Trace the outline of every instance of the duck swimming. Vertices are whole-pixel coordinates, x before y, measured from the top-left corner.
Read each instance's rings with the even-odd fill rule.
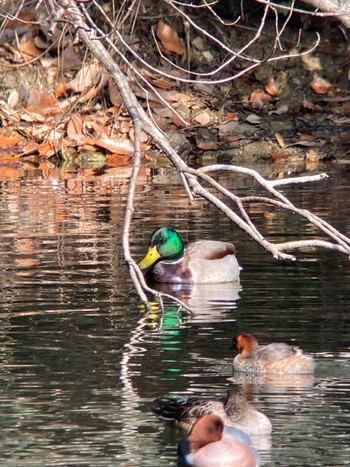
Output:
[[[222,398],[205,398],[195,397],[171,398],[159,399],[154,402],[159,406],[151,409],[161,420],[187,430],[190,430],[194,422],[200,417],[206,414],[214,414],[218,415],[223,419],[225,424],[241,429],[249,435],[262,434],[270,434],[272,431],[272,426],[270,421],[266,415],[256,409],[248,402],[244,391],[242,385],[236,384],[230,384],[228,389],[227,396]]]
[[[179,234],[173,229],[169,227],[163,227],[153,232],[151,237],[148,252],[139,264],[140,269],[144,270],[145,275],[151,278],[157,282],[172,283],[220,283],[237,281],[239,279],[240,269],[238,262],[235,255],[236,251],[234,245],[228,242],[208,240],[201,240],[191,243],[185,247]]]
[[[245,433],[232,427],[225,427],[224,422],[220,416],[212,414],[201,416],[194,424],[188,437],[179,444],[178,449],[178,465],[183,466],[210,467],[256,467],[259,461],[257,453],[253,447],[251,440]]]
[[[302,350],[298,347],[284,343],[271,343],[267,345],[259,345],[255,337],[249,334],[239,333],[233,338],[233,342],[231,349],[236,349],[239,353],[234,359],[233,364],[234,370],[242,372],[260,374],[268,373],[275,374],[309,374],[314,372],[315,364],[312,356],[304,354]]]

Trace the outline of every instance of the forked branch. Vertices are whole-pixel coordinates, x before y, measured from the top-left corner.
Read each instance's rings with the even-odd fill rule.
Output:
[[[295,259],[295,256],[284,252],[312,246],[327,248],[350,255],[350,239],[337,231],[334,227],[310,212],[296,207],[275,188],[287,184],[315,182],[325,179],[328,175],[324,174],[313,176],[279,180],[266,180],[254,170],[230,165],[214,165],[198,169],[190,168],[172,148],[168,139],[158,128],[142,107],[131,90],[128,80],[108,51],[104,43],[111,45],[108,37],[103,35],[91,22],[91,18],[87,14],[83,4],[78,5],[72,0],[61,0],[57,2],[62,8],[56,9],[57,5],[51,0],[47,3],[52,7],[52,16],[58,21],[63,21],[69,24],[79,38],[111,75],[118,87],[124,103],[135,125],[135,151],[123,232],[123,247],[126,261],[129,267],[131,277],[139,294],[141,299],[147,307],[148,301],[145,292],[149,292],[160,297],[164,295],[148,287],[140,270],[130,254],[129,237],[130,226],[134,209],[134,196],[141,155],[139,135],[141,129],[149,135],[168,157],[178,171],[190,198],[199,196],[207,200],[220,210],[253,239],[278,259]],[[311,240],[293,241],[285,243],[275,244],[267,240],[258,230],[250,216],[248,206],[254,203],[265,203],[294,213],[306,219],[322,232],[330,239],[320,240],[316,238]],[[218,173],[224,171],[228,171],[254,178],[257,183],[271,195],[269,196],[251,196],[239,197],[216,182],[210,173]],[[238,209],[238,215],[230,206],[233,200]],[[113,45],[113,49],[125,61],[124,55]],[[178,302],[177,298],[165,295]],[[180,302],[182,306],[187,307]]]

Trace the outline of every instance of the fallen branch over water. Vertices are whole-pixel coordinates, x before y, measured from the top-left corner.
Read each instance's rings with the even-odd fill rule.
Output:
[[[72,0],[61,0],[56,3],[49,1],[54,23],[61,22],[67,23],[78,38],[100,62],[109,73],[117,85],[124,103],[134,123],[135,139],[133,166],[129,189],[123,229],[123,246],[125,258],[129,268],[130,274],[139,295],[143,303],[148,306],[147,292],[159,297],[168,297],[178,302],[186,308],[186,306],[173,296],[161,293],[149,287],[146,283],[144,277],[130,253],[129,235],[134,209],[134,198],[141,157],[140,142],[140,134],[141,130],[147,133],[162,150],[177,169],[191,202],[197,195],[207,200],[220,210],[254,240],[277,259],[295,259],[295,256],[284,252],[315,246],[341,252],[350,256],[350,239],[338,231],[328,223],[309,211],[296,207],[275,188],[286,184],[307,183],[321,181],[328,177],[324,174],[280,180],[267,180],[254,170],[230,165],[214,165],[197,169],[190,168],[181,158],[171,146],[168,138],[161,132],[141,106],[129,85],[127,77],[121,70],[108,51],[106,45],[117,54],[124,63],[129,64],[123,54],[93,22],[82,3],[76,3]],[[275,244],[267,240],[258,230],[251,219],[247,207],[255,203],[262,203],[275,206],[294,213],[306,219],[333,241],[312,239]],[[270,193],[271,197],[261,196],[248,196],[240,197],[225,188],[212,177],[209,173],[216,173],[227,171],[251,177],[266,190]],[[233,202],[237,205],[239,215],[228,206]]]

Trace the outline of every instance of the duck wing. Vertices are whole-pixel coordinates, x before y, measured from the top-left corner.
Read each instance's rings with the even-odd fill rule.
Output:
[[[289,345],[284,343],[274,343],[264,346],[260,346],[256,351],[256,355],[258,358],[268,362],[277,361],[283,358],[296,354],[301,355],[302,351],[298,347]]]
[[[186,247],[184,256],[190,260],[197,259],[202,259],[211,260],[220,259],[225,257],[229,255],[236,255],[236,250],[233,244],[228,242],[217,241],[209,240],[200,240],[195,242],[191,243]]]
[[[152,407],[151,410],[154,413],[160,418],[166,421],[173,421],[185,425],[191,425],[195,420],[203,415],[211,413],[215,413],[224,417],[226,416],[223,399],[209,399],[193,397],[186,397],[182,398],[165,398],[154,400],[158,407]]]

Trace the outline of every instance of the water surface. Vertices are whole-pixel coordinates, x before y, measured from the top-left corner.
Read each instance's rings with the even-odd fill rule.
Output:
[[[270,417],[274,430],[270,440],[260,440],[261,464],[271,466],[348,466],[350,455],[348,444],[350,386],[349,318],[350,282],[349,261],[341,254],[318,250],[299,253],[297,262],[280,262],[273,259],[214,209],[201,200],[190,205],[175,173],[171,167],[143,169],[139,178],[131,245],[136,260],[145,253],[150,233],[158,226],[170,223],[182,233],[185,243],[202,237],[235,241],[242,270],[240,285],[172,288],[171,292],[185,300],[195,311],[193,317],[180,311],[175,303],[166,303],[164,315],[156,302],[152,313],[146,313],[136,295],[123,260],[121,245],[122,218],[129,174],[128,170],[86,178],[81,174],[64,175],[58,171],[53,178],[39,172],[13,180],[2,180],[0,196],[0,324],[1,328],[0,457],[2,466],[40,465],[153,466],[176,465],[176,446],[181,434],[163,426],[148,409],[154,399],[161,396],[189,394],[224,395],[231,378],[243,384],[252,403]],[[316,357],[317,367],[314,377],[278,378],[246,378],[233,374],[230,341],[237,329],[252,332],[262,342],[276,341],[295,342]],[[311,209],[329,221],[345,234],[350,235],[350,184],[347,169],[330,165],[326,168],[333,176],[324,183],[284,188],[284,192],[299,206]],[[262,231],[278,242],[301,234],[305,237],[315,235],[315,229],[292,215],[277,215],[274,210],[255,207],[254,218]],[[241,193],[255,190],[247,180],[227,175],[220,177],[228,188],[237,187]]]

